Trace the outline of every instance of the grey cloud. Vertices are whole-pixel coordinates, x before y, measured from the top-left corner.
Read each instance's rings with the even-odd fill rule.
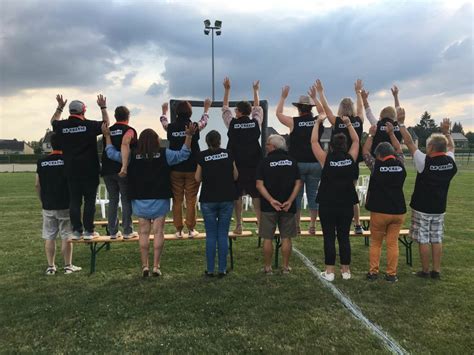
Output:
[[[152,96],[158,96],[162,94],[166,90],[167,86],[163,84],[154,83],[150,85],[150,86],[145,93],[145,95]]]
[[[123,87],[127,87],[130,86],[133,80],[136,76],[138,73],[137,71],[134,71],[127,73],[123,79],[122,80],[122,85]]]
[[[467,56],[468,56],[472,57],[473,45],[473,41],[472,37],[468,37],[461,41],[458,41],[449,46],[444,52],[443,55],[444,59],[450,60],[453,59],[461,58]]]

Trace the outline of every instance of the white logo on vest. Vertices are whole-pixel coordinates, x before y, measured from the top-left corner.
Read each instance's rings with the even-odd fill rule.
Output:
[[[387,129],[385,125],[381,125],[380,127],[380,131],[386,131]],[[393,127],[394,131],[399,131],[400,129],[398,125],[394,125]]]
[[[113,136],[115,136],[122,135],[123,131],[121,129],[117,129],[117,130],[110,131],[110,135]]]
[[[64,128],[62,129],[62,133],[65,134],[72,133],[70,134],[78,133],[82,133],[87,131],[87,127],[85,126],[77,126],[79,127]]]
[[[270,167],[283,166],[292,166],[293,164],[293,162],[289,160],[279,160],[281,161],[271,162],[270,163]]]
[[[404,169],[400,166],[383,166],[381,167],[380,168],[380,172],[402,172],[403,170]]]
[[[233,128],[236,129],[244,129],[255,128],[255,122],[250,122],[252,123],[244,123],[240,124],[240,123],[235,124]]]
[[[186,136],[186,132],[184,131],[181,131],[177,132],[173,132],[172,135],[174,137],[184,137]]]
[[[298,125],[300,127],[313,127],[315,123],[315,121],[307,121],[305,122],[299,122]]]
[[[204,161],[211,161],[224,159],[228,158],[228,153],[221,153],[219,154],[218,154],[207,156],[204,159]]]
[[[357,122],[353,122],[352,125],[355,128],[359,128],[360,126],[360,122],[356,121]],[[343,123],[341,123],[337,126],[341,129],[347,128],[347,125]]]
[[[330,166],[335,167],[343,167],[348,166],[352,164],[352,160],[348,159],[344,159],[346,160],[336,161],[330,161]]]
[[[430,165],[430,171],[439,171],[452,170],[454,166],[453,165],[452,163],[449,163],[445,165]]]
[[[41,167],[52,166],[60,166],[64,165],[64,161],[62,160],[54,160],[52,161],[45,161],[41,163]]]
[[[144,159],[148,159],[148,154],[143,155],[141,154],[137,154],[136,156],[135,154],[135,159],[140,160]],[[161,154],[162,153],[154,153],[152,158],[160,158]]]

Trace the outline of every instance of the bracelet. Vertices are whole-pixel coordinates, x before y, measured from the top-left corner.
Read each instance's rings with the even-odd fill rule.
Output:
[[[401,123],[399,123],[398,126],[401,127],[405,127],[405,124]]]
[[[373,138],[375,136],[371,134],[370,135],[369,133],[368,138]]]
[[[63,109],[59,107],[56,109],[56,111],[63,112]]]
[[[106,109],[108,108],[105,106],[102,107],[100,107],[101,110]]]

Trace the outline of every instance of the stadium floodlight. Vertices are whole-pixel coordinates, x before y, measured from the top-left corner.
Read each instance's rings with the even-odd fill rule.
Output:
[[[212,99],[214,102],[215,98],[215,90],[214,69],[214,30],[216,30],[216,36],[220,36],[222,32],[221,30],[222,26],[222,21],[218,20],[214,21],[214,26],[211,26],[211,22],[209,19],[205,19],[207,20],[204,20],[204,34],[208,36],[211,31],[212,51]]]

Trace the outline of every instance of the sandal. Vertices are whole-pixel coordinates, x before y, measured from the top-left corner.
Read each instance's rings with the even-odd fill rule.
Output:
[[[147,266],[143,266],[142,269],[142,276],[144,277],[148,277],[149,275],[149,267]]]
[[[313,227],[309,227],[309,233],[310,235],[314,235],[316,234],[316,230],[315,226],[311,226]]]
[[[273,271],[271,267],[268,269],[266,269],[265,266],[262,270],[262,272],[266,275],[273,275]]]
[[[162,274],[162,273],[159,267],[154,267],[153,269],[152,276],[157,277],[161,276]]]
[[[48,267],[45,272],[45,274],[49,276],[51,275],[55,275],[57,271],[56,266],[54,265],[52,266],[48,266]]]
[[[282,274],[289,274],[292,270],[293,269],[289,266],[286,268],[282,268]]]

